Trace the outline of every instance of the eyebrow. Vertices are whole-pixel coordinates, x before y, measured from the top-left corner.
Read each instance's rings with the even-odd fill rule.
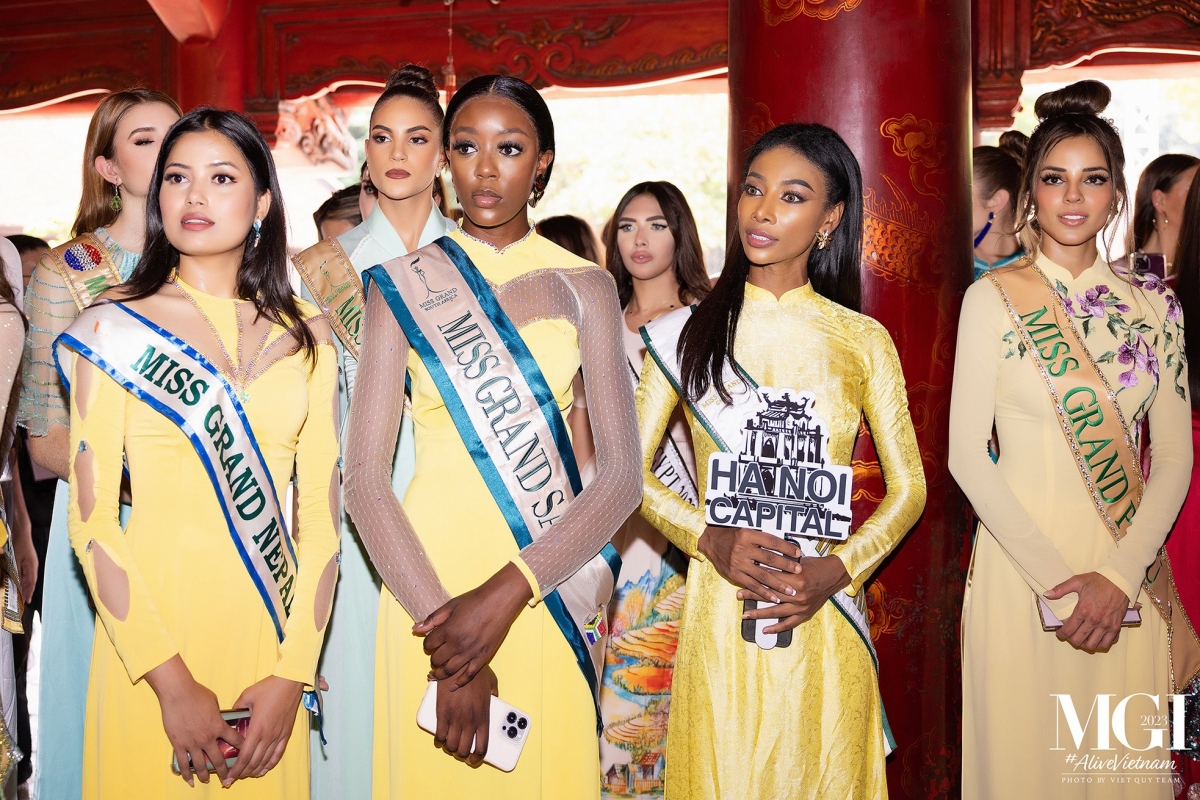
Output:
[[[131,131],[128,138],[131,138],[135,135],[139,133],[152,132],[157,132],[157,128],[153,126],[144,126],[135,129]]]
[[[515,134],[521,134],[529,138],[530,134],[522,128],[508,128],[498,132],[497,135],[501,136]],[[458,132],[467,133],[475,135],[479,135],[479,132],[475,128],[463,126],[454,128],[454,132]]]
[[[406,133],[410,133],[421,130],[432,132],[428,126],[422,125],[417,125],[406,129],[405,130]],[[389,133],[393,132],[391,128],[382,124],[377,123],[372,126],[372,130],[379,129]]]
[[[787,179],[780,182],[784,185],[799,185],[815,192],[815,190],[808,182],[801,179]],[[749,172],[747,177],[753,177],[763,181],[767,180],[762,175],[755,172]]]
[[[1094,166],[1092,167],[1087,167],[1082,170],[1084,172],[1109,172],[1108,168],[1104,166]],[[1046,165],[1042,169],[1054,172],[1065,173],[1069,170],[1065,168]]]
[[[228,167],[235,170],[239,169],[236,165],[230,162],[220,161],[214,161],[209,164],[210,167]],[[172,162],[167,164],[164,168],[173,168],[191,169],[190,165],[187,165],[180,162]]]
[[[665,215],[657,215],[646,218],[647,221],[666,221]],[[618,219],[618,222],[635,222],[638,221],[634,218],[626,216],[623,216]]]

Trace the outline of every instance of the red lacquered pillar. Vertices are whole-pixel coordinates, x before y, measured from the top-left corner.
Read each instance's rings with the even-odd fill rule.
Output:
[[[746,149],[768,127],[790,121],[822,122],[840,132],[859,159],[863,173],[866,211],[863,261],[864,312],[885,324],[899,349],[929,490],[924,516],[868,586],[873,639],[879,652],[882,696],[899,749],[887,760],[890,796],[927,799],[958,796],[961,705],[959,623],[969,537],[965,501],[947,470],[948,414],[958,309],[971,272],[970,211],[970,0],[730,0],[730,199],[736,203]],[[861,437],[856,457],[856,521],[864,520],[884,491],[879,467],[867,437]]]

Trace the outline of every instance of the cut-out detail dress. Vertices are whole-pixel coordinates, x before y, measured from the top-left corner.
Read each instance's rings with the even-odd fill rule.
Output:
[[[295,469],[299,502],[299,531],[292,531],[297,545],[298,576],[283,643],[232,539],[212,484],[194,449],[180,428],[80,357],[73,358],[71,409],[72,478],[69,522],[72,545],[84,568],[102,624],[96,627],[89,683],[83,766],[83,797],[87,800],[219,797],[288,800],[309,796],[308,712],[300,708],[284,758],[264,777],[241,780],[225,791],[215,777],[193,789],[170,771],[173,751],[164,731],[160,705],[143,675],[179,653],[197,681],[215,693],[221,709],[229,709],[244,689],[271,675],[312,684],[324,633],[317,620],[329,611],[315,609],[318,579],[339,548],[329,490],[339,451],[333,420],[337,376],[336,353],[326,333],[313,365],[287,341],[267,351],[259,374],[245,387],[244,408],[281,499]],[[238,303],[187,289],[214,325],[228,353],[236,353]],[[107,608],[97,587],[96,554],[99,549],[128,579],[128,607],[123,616]],[[117,515],[123,453],[127,456],[132,491],[139,499],[123,533]],[[93,507],[86,516],[81,510],[77,464],[81,451],[91,454]],[[285,331],[272,325],[269,342],[276,342]],[[305,316],[318,316],[314,306],[300,305]]]

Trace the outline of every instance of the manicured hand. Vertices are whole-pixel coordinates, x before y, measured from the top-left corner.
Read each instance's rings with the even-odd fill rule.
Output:
[[[414,632],[425,637],[424,649],[431,659],[430,679],[444,683],[451,693],[472,681],[483,667],[489,663],[503,642],[511,625],[532,596],[532,590],[522,572],[510,562],[481,586],[452,599],[423,621],[413,627]]]
[[[195,681],[181,657],[178,655],[146,673],[145,678],[157,695],[160,704],[164,729],[173,748],[180,770],[181,776],[190,786],[194,786],[193,773],[204,783],[208,783],[209,775],[206,763],[211,763],[223,784],[227,785],[228,775],[224,757],[217,740],[221,739],[238,748],[243,746],[242,736],[232,729],[221,716],[216,696],[212,691]]]
[[[244,743],[240,748],[237,760],[224,784],[228,786],[235,780],[245,777],[262,777],[280,761],[293,731],[303,692],[303,684],[275,676],[269,676],[244,690],[233,706],[237,709],[250,709],[251,715]]]
[[[727,581],[737,586],[759,593],[766,602],[778,603],[782,598],[795,596],[795,590],[784,578],[786,573],[799,574],[800,570],[796,560],[803,555],[797,546],[779,537],[745,528],[735,528],[709,525],[698,540],[698,549]]]
[[[830,555],[823,557],[804,557],[800,559],[797,573],[782,573],[784,579],[796,592],[794,596],[784,600],[776,606],[744,612],[743,619],[779,619],[778,623],[763,629],[763,633],[781,633],[794,628],[810,619],[834,594],[849,585],[851,580],[840,557]],[[748,589],[741,589],[737,594],[739,600],[755,600],[761,603],[772,602],[763,593]]]
[[[450,754],[474,767],[482,763],[488,749],[490,724],[490,697],[498,694],[498,680],[489,666],[483,666],[473,680],[452,690],[442,682],[437,683],[437,728],[435,732],[435,744]]]
[[[1121,623],[1129,605],[1129,599],[1124,592],[1107,578],[1095,571],[1073,576],[1045,593],[1046,599],[1057,600],[1072,592],[1078,595],[1077,605],[1072,613],[1063,623],[1056,634],[1060,640],[1067,641],[1077,648],[1090,652],[1107,651],[1119,638]]]

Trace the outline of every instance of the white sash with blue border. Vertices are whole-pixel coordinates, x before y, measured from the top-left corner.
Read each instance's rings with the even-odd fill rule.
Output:
[[[735,452],[728,443],[739,441],[745,423],[762,405],[758,384],[745,369],[731,359],[726,364],[722,379],[732,398],[732,403],[726,405],[713,386],[696,402],[687,401],[681,386],[681,373],[678,357],[678,345],[683,329],[693,312],[693,307],[685,307],[658,318],[640,329],[649,355],[654,359],[696,419],[723,452]],[[829,601],[850,623],[867,649],[878,673],[878,658],[871,639],[865,604],[865,591],[851,597],[843,589],[832,596]],[[828,556],[828,545],[807,537],[789,538],[798,546],[806,557]],[[882,718],[886,752],[890,753],[896,746],[884,711]]]
[[[70,391],[70,365],[62,362],[60,348],[64,347],[87,359],[134,396],[176,424],[193,446],[212,483],[236,549],[271,618],[279,641],[284,639],[284,625],[289,614],[297,572],[297,558],[272,479],[244,409],[231,385],[203,355],[184,341],[120,302],[101,302],[88,307],[55,342],[54,357],[65,388]],[[319,698],[315,692],[305,693],[304,706],[319,716]]]
[[[583,488],[567,431],[553,394],[530,351],[481,274],[458,244],[445,236],[429,246],[365,271],[367,289],[377,286],[417,354],[430,373],[462,439],[509,526],[518,546],[523,548],[548,530]],[[577,572],[542,599],[570,646],[596,700],[607,639],[607,605],[613,593],[621,562],[612,544],[608,544]]]

